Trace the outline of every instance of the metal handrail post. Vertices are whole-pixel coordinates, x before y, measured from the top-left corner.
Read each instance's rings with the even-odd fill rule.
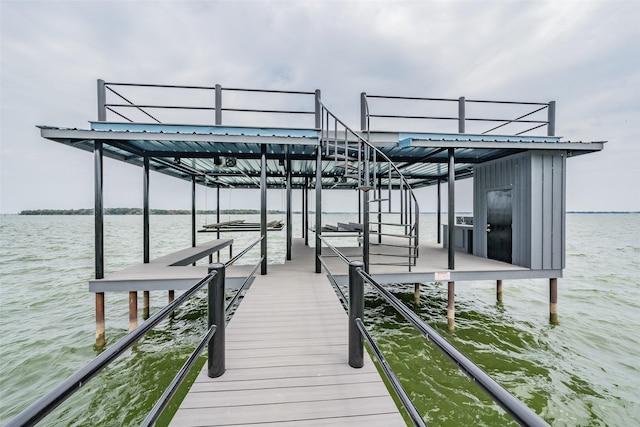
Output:
[[[222,90],[221,85],[217,84],[215,86],[215,92],[214,96],[215,100],[214,99],[215,105],[215,125],[221,125],[222,123]]]
[[[461,134],[465,133],[465,124],[466,116],[465,101],[465,97],[460,97],[458,101],[458,112],[459,110],[458,119],[458,133],[462,133]]]
[[[97,79],[97,97],[98,121],[106,121],[106,98],[105,81],[101,79]]]
[[[556,105],[556,101],[550,101],[548,105],[548,124],[547,135],[550,136],[555,136],[555,125]]]
[[[320,129],[322,125],[321,122],[322,109],[321,104],[321,90],[317,89],[315,91],[315,125],[316,129]]]
[[[216,277],[208,283],[208,327],[215,325],[219,327],[208,345],[208,377],[213,378],[219,377],[225,373],[225,319],[226,315],[225,310],[225,264],[213,263],[208,266],[209,273],[216,271]]]
[[[364,359],[363,338],[355,319],[362,319],[364,310],[364,281],[358,271],[364,269],[364,264],[360,261],[351,261],[349,264],[349,317],[348,342],[349,353],[348,357],[350,366],[354,368],[361,368],[364,364]]]

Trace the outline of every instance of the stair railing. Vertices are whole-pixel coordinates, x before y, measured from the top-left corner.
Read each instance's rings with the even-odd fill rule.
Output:
[[[365,270],[369,272],[370,258],[370,239],[371,231],[369,218],[371,202],[378,202],[378,221],[372,222],[378,225],[377,231],[372,232],[379,236],[377,245],[407,249],[407,253],[403,255],[392,253],[376,253],[375,255],[407,258],[407,264],[395,262],[383,263],[394,265],[404,265],[411,269],[415,264],[418,256],[419,236],[419,206],[416,196],[407,180],[389,157],[358,133],[354,131],[326,107],[318,98],[321,118],[321,144],[324,151],[324,157],[331,159],[338,165],[343,160],[343,179],[356,179],[356,188],[362,192],[363,206],[362,216],[363,230],[363,259]],[[386,179],[387,198],[369,199],[369,191],[381,193],[383,179]],[[408,244],[382,243],[382,236],[407,238]],[[399,190],[399,212],[393,212],[391,199],[393,190]],[[403,234],[383,232],[382,225],[403,227]],[[399,214],[399,222],[382,222],[382,214]],[[381,205],[382,200],[388,201],[386,213],[382,211]],[[355,166],[348,162],[358,162]]]

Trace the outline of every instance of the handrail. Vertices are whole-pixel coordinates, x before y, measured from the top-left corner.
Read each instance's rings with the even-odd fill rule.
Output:
[[[224,263],[225,268],[231,265],[237,261],[237,260],[243,256],[258,243],[262,241],[265,237],[265,235],[263,235],[241,252],[231,259]]]
[[[253,93],[312,96],[319,97],[321,91],[301,91],[223,87],[218,84],[211,86],[177,85],[151,84],[115,82],[98,81],[99,92],[98,109],[103,118],[98,120],[106,120],[106,114],[107,110],[130,122],[134,122],[130,118],[115,109],[132,108],[139,111],[156,122],[162,122],[146,110],[153,109],[192,110],[201,111],[215,111],[215,125],[222,125],[222,111],[232,112],[301,115],[316,115],[314,128],[318,128],[319,113],[317,109],[317,103],[314,102],[314,108],[306,109],[272,109],[238,108],[224,107],[222,103],[222,93],[227,92],[242,92]],[[137,104],[131,101],[117,91],[114,87],[127,87],[169,89],[215,91],[215,104],[211,106],[168,105],[154,104]],[[119,103],[107,102],[106,96],[107,90],[127,103]]]
[[[153,425],[157,420],[188,374],[191,369],[195,364],[198,358],[214,334],[217,328],[217,325],[212,325],[205,334],[196,348],[187,360],[154,406],[141,425],[145,427]]]
[[[30,426],[34,425],[47,415],[77,391],[99,372],[134,344],[161,321],[167,317],[179,306],[215,277],[216,273],[211,273],[199,281],[176,299],[149,318],[137,328],[126,335],[82,368],[74,373],[54,389],[28,407],[7,423],[5,427]]]
[[[228,315],[230,310],[233,306],[239,297],[241,293],[250,282],[256,271],[264,259],[264,256],[262,256],[258,262],[251,272],[247,277],[247,278],[238,290],[232,299],[227,305],[224,313]]]
[[[356,318],[356,324],[363,336],[367,341],[370,347],[373,351],[382,369],[394,390],[404,406],[413,422],[415,426],[426,427],[426,424],[409,397],[403,387],[374,340],[368,332],[364,324],[360,318]]]
[[[335,278],[328,267],[322,256],[319,258],[321,263],[324,267],[329,277],[329,280],[332,286],[338,293],[344,308],[348,311],[348,307],[349,303],[348,299],[342,290],[339,286]]]
[[[455,120],[460,122],[459,128],[461,133],[464,133],[464,121],[489,122],[503,122],[502,124],[486,131],[482,132],[483,135],[510,124],[515,123],[534,123],[538,125],[515,134],[520,135],[544,126],[548,127],[547,136],[553,136],[555,132],[555,101],[545,102],[510,101],[469,99],[462,97],[457,99],[449,98],[398,96],[370,95],[363,92],[361,95],[362,108],[362,116],[361,121],[364,131],[370,132],[370,117],[383,118],[414,119],[443,121],[448,120]],[[387,99],[417,101],[454,102],[459,103],[459,116],[444,116],[438,117],[434,116],[412,115],[388,114],[370,114],[367,99]],[[514,119],[490,118],[477,117],[477,118],[465,117],[465,103],[474,103],[504,105],[535,106],[541,107]],[[546,109],[548,111],[547,120],[521,120],[527,117]]]
[[[490,397],[521,425],[526,426],[548,426],[548,424],[528,407],[510,393],[486,373],[428,325],[387,290],[378,283],[368,274],[358,267],[357,272],[362,279],[371,284],[382,296],[392,306],[421,333],[433,343],[439,350],[453,361],[468,377],[476,382],[485,392]]]
[[[321,236],[319,236],[322,242],[328,247],[343,261],[348,265],[351,261],[343,254],[336,248],[320,235]]]

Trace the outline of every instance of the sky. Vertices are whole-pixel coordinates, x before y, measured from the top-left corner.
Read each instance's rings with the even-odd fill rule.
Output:
[[[58,1],[0,0],[0,213],[17,213],[25,209],[89,208],[93,206],[93,154],[40,138],[36,125],[85,128],[97,118],[96,79],[123,82],[236,87],[310,91],[321,88],[323,102],[356,130],[359,126],[359,92],[390,95],[546,102],[557,101],[556,134],[572,141],[608,141],[603,152],[567,159],[567,211],[640,211],[640,1],[205,1]],[[105,207],[142,207],[142,169],[105,158]],[[191,209],[191,184],[154,173],[150,177],[150,208]],[[222,191],[221,208],[258,208],[257,197],[238,197]],[[459,211],[472,210],[470,180],[457,184],[456,205]],[[215,192],[198,189],[198,208],[215,209]],[[419,191],[422,211],[435,211],[434,188]],[[282,190],[269,193],[269,208],[283,208]],[[327,201],[326,210],[343,210],[339,196]],[[294,210],[299,205],[300,195],[294,191]]]

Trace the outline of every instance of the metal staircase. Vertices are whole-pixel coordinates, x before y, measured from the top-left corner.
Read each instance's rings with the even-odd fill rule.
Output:
[[[318,99],[321,109],[321,141],[324,160],[333,161],[334,187],[358,188],[362,208],[359,221],[362,232],[363,260],[367,272],[370,265],[391,265],[406,266],[410,272],[412,267],[416,265],[419,251],[419,207],[416,197],[407,180],[396,166],[384,153],[369,142],[367,133],[361,134],[354,131],[332,113]],[[370,257],[375,255],[375,262]]]

